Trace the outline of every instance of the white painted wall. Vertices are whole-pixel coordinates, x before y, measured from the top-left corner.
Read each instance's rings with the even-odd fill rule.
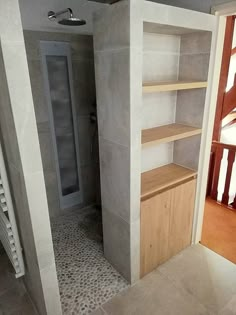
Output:
[[[93,30],[92,20],[92,16],[93,12],[102,8],[106,6],[106,5],[88,1],[89,0],[19,0],[20,6],[23,29],[28,30],[52,31],[61,32],[65,32],[85,34],[92,34]],[[54,11],[58,11],[68,7],[72,8],[73,11],[76,17],[87,20],[87,24],[83,26],[77,26],[73,27],[60,25],[54,21],[53,22],[48,20],[47,15],[48,11],[52,10]]]

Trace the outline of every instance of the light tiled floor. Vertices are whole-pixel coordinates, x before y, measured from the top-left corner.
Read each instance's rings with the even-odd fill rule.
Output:
[[[0,315],[38,315],[32,303],[23,283],[22,279],[15,279],[14,273],[6,255],[2,254],[0,257]]]
[[[131,287],[119,294],[101,307],[92,315],[178,315],[236,315],[236,265],[201,245],[194,245],[173,258],[166,263]]]

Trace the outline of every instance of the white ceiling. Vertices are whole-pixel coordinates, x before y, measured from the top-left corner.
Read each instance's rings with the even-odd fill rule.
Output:
[[[19,0],[20,7],[22,20],[23,28],[27,30],[49,31],[64,32],[73,32],[83,34],[92,34],[93,32],[92,16],[93,12],[102,8],[106,5],[88,1],[86,0]],[[69,7],[72,8],[75,16],[86,20],[87,24],[83,26],[66,26],[60,25],[55,21],[48,21],[47,14],[49,10],[58,11]]]

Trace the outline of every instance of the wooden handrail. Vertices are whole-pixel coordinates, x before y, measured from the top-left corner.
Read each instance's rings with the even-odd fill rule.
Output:
[[[213,141],[212,144],[212,146],[221,147],[224,149],[232,150],[232,151],[236,152],[236,145],[222,143],[217,141]]]

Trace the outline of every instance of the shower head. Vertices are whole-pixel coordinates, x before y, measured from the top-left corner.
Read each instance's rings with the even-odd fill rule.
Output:
[[[62,25],[73,26],[78,26],[85,25],[86,23],[86,21],[84,20],[82,20],[78,18],[70,17],[70,18],[59,20],[58,23]]]
[[[86,23],[86,21],[82,19],[77,18],[73,16],[73,12],[71,8],[67,8],[67,9],[58,12],[50,11],[48,13],[48,19],[52,21],[53,20],[54,20],[59,16],[66,13],[69,13],[69,17],[68,18],[64,18],[58,21],[59,24],[63,25],[72,26],[76,26],[85,25]]]

